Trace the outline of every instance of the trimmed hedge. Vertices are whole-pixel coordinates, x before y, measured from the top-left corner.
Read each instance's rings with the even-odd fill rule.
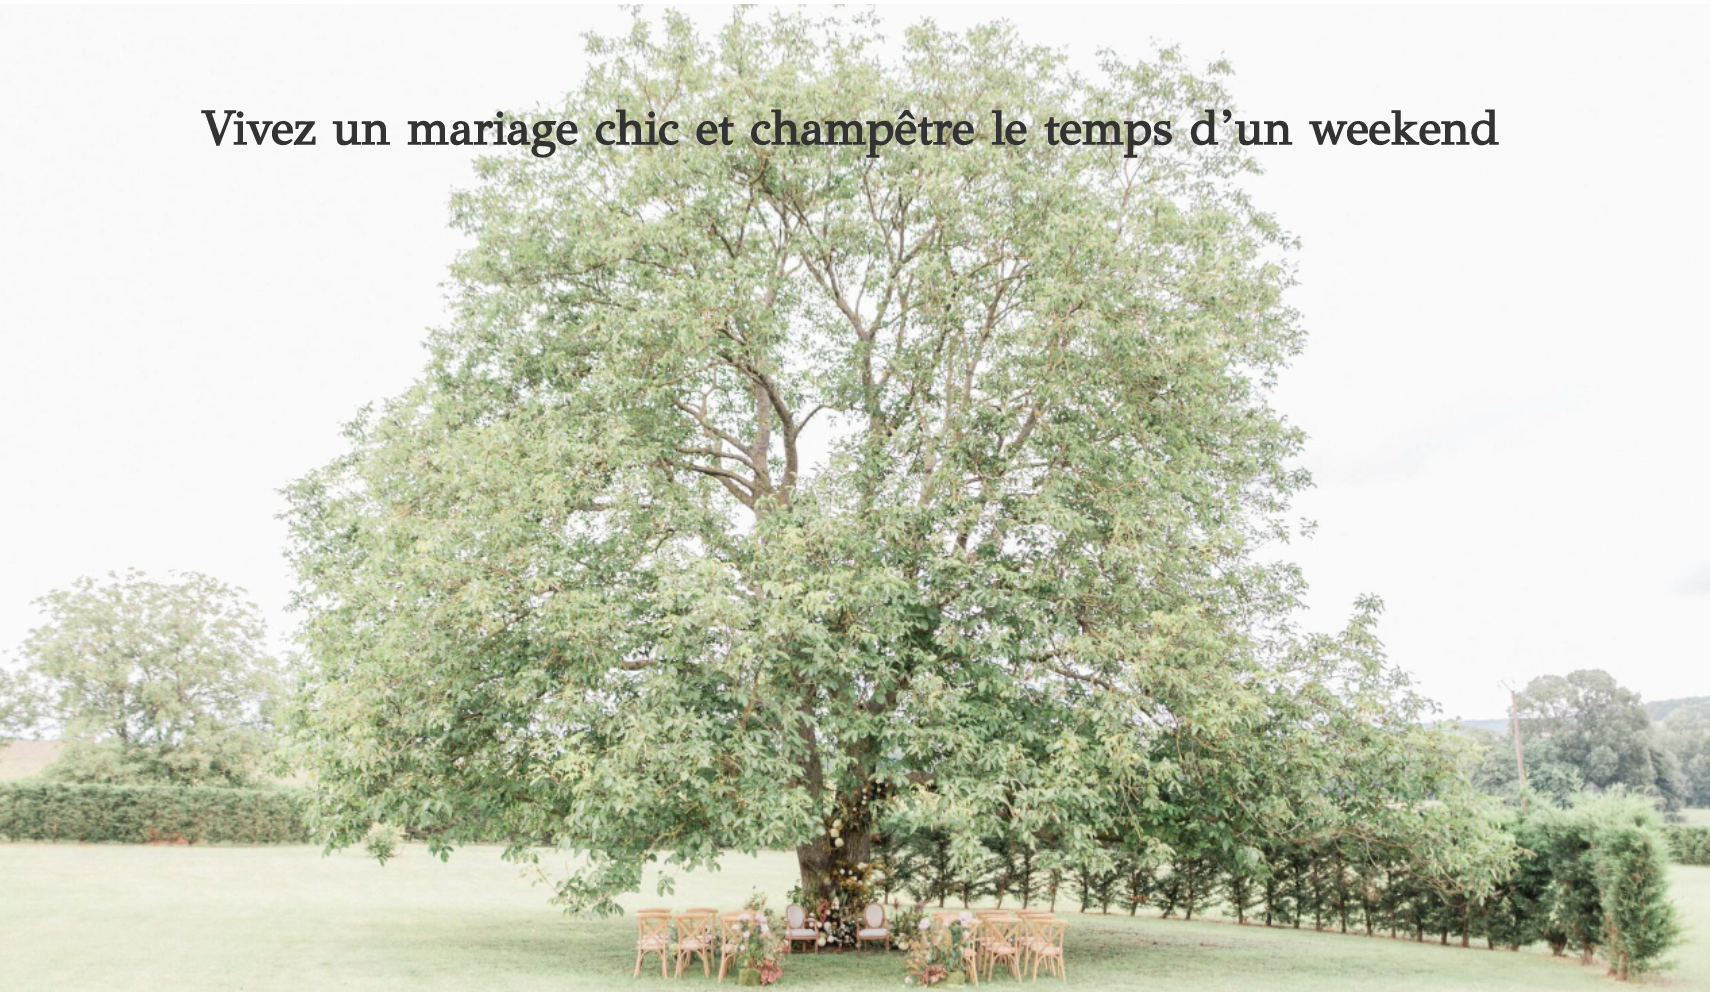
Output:
[[[155,785],[80,784],[33,781],[0,784],[0,839],[135,843],[203,843],[270,844],[305,843],[310,839],[305,817],[308,796],[300,790],[281,788],[262,789]]]
[[[1710,865],[1710,827],[1699,827],[1674,825],[1667,828],[1669,846],[1672,860],[1679,864],[1703,866]]]
[[[1509,844],[1491,829],[1467,830],[1463,821],[1440,833],[1332,831],[1255,837],[1254,847],[1232,851],[1112,846],[1105,863],[1078,863],[1042,838],[980,838],[984,852],[963,867],[952,858],[950,833],[932,830],[892,830],[876,854],[886,865],[882,892],[888,900],[893,887],[917,901],[938,903],[995,895],[1055,906],[1061,896],[1078,902],[1082,911],[1124,909],[1132,914],[1145,903],[1187,919],[1218,904],[1240,922],[1406,936],[1471,946],[1473,939],[1515,950],[1543,941],[1558,956],[1572,949],[1586,964],[1601,956],[1618,978],[1630,978],[1656,969],[1681,936],[1677,912],[1668,899],[1667,856],[1671,839],[1676,859],[1707,853],[1710,830],[1680,827],[1667,839],[1654,806],[1643,797],[1586,796],[1572,809],[1506,810],[1485,825],[1507,833]]]

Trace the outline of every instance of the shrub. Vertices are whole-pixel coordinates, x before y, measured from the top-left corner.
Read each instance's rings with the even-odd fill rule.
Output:
[[[396,854],[397,849],[404,841],[404,832],[395,825],[376,822],[371,826],[365,838],[364,846],[367,853],[382,865]]]
[[[219,843],[252,844],[305,843],[309,837],[304,815],[308,797],[299,790],[280,788],[257,789],[160,785],[108,785],[39,781],[0,784],[0,839],[135,843]]]
[[[1566,933],[1552,928],[1549,913],[1554,896],[1551,856],[1551,838],[1545,827],[1533,819],[1521,819],[1507,826],[1513,833],[1520,851],[1511,870],[1497,885],[1486,905],[1485,934],[1493,946],[1500,945],[1515,951],[1538,940],[1546,940],[1557,954],[1566,949]]]
[[[1238,920],[1281,926],[1350,929],[1449,943],[1457,934],[1465,947],[1475,938],[1514,950],[1542,941],[1558,956],[1573,950],[1588,965],[1602,958],[1617,977],[1634,977],[1657,968],[1680,934],[1666,895],[1666,858],[1690,864],[1710,862],[1710,828],[1662,825],[1651,799],[1617,793],[1581,797],[1570,809],[1542,806],[1469,821],[1401,818],[1395,835],[1360,829],[1301,837],[1281,835],[1256,838],[1258,846],[1207,846],[1191,854],[1167,849],[1144,837],[1108,846],[1104,863],[1078,860],[1041,834],[1029,844],[1011,835],[981,840],[1010,876],[998,889],[1015,893],[1024,885],[1054,899],[1059,881],[1084,910],[1108,911],[1114,901],[1131,912],[1142,903],[1154,905],[1166,916],[1194,914],[1215,904]],[[909,866],[907,890],[921,900],[946,898],[982,882],[962,876],[943,832],[924,831],[889,833],[888,859]],[[1024,870],[1003,858],[1031,853]],[[976,871],[986,871],[979,859],[964,859]]]
[[[1605,911],[1605,945],[1611,973],[1622,980],[1650,971],[1679,937],[1680,927],[1668,896],[1661,836],[1653,821],[1640,817],[1604,825],[1598,840],[1598,871]]]
[[[1567,811],[1545,811],[1538,814],[1536,823],[1545,846],[1551,881],[1548,915],[1542,931],[1555,954],[1570,949],[1578,952],[1583,963],[1591,963],[1605,935],[1605,915],[1598,869],[1596,810],[1586,806]]]
[[[1681,864],[1702,866],[1710,865],[1710,827],[1677,826],[1667,826],[1666,831],[1670,852],[1671,860]]]

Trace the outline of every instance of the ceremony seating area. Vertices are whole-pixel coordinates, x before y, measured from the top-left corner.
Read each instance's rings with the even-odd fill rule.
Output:
[[[635,913],[637,925],[636,959],[633,974],[638,977],[649,955],[658,955],[661,977],[671,977],[670,960],[675,959],[675,978],[681,978],[687,966],[698,958],[705,976],[712,976],[714,954],[718,961],[718,979],[722,981],[742,948],[749,928],[762,925],[761,914],[747,910],[720,913],[716,908],[697,907],[678,912],[665,908],[642,909]]]
[[[1037,980],[1040,967],[1044,966],[1047,974],[1066,980],[1063,946],[1066,923],[1047,910],[1026,910],[982,909],[972,912],[941,911],[933,915],[934,939],[945,939],[939,934],[948,934],[952,926],[960,924],[965,930],[963,963],[969,982],[990,981],[1001,970],[1018,982],[1024,977]]]
[[[894,933],[886,906],[877,902],[866,907],[851,945],[830,945],[837,951],[857,951],[877,943],[887,953],[895,946],[912,948],[922,966],[917,984],[940,984],[956,971],[959,980],[974,985],[1003,976],[1015,981],[1037,980],[1041,971],[1066,981],[1064,942],[1067,923],[1047,910],[1020,909],[938,910],[920,918],[917,929],[905,934]],[[817,955],[827,944],[826,935],[802,905],[790,904],[775,934],[767,914],[752,908],[722,912],[712,907],[698,907],[677,911],[661,907],[636,911],[637,934],[634,976],[639,976],[650,955],[658,956],[661,977],[682,978],[697,960],[704,976],[720,981],[763,958],[771,973],[762,983],[776,981],[782,966],[775,960],[805,942]]]

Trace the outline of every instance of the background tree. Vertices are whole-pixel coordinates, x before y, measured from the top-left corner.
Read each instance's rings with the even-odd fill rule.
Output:
[[[205,784],[244,784],[254,776],[263,756],[270,708],[278,686],[277,666],[264,649],[264,626],[257,608],[241,599],[241,592],[202,574],[183,573],[164,583],[132,571],[100,581],[87,577],[38,601],[47,621],[28,635],[21,648],[23,667],[0,686],[10,703],[4,713],[14,733],[57,733],[66,743],[60,757],[45,774],[75,781],[125,783],[150,781]]]
[[[1044,899],[1073,872],[1113,873],[1123,837],[1155,835],[1204,857],[1233,855],[1289,798],[1266,792],[1310,760],[1321,803],[1337,789],[1327,738],[1314,728],[1290,623],[1302,580],[1254,552],[1283,535],[1301,436],[1267,405],[1268,388],[1302,338],[1284,298],[1290,240],[1238,188],[1252,164],[1240,146],[1048,147],[1037,129],[1048,119],[1184,120],[1232,103],[1215,66],[1197,75],[1170,49],[1138,63],[1105,56],[1089,77],[999,25],[951,35],[927,23],[907,31],[889,58],[868,23],[742,13],[710,40],[676,16],[591,45],[586,82],[548,114],[593,123],[620,109],[664,119],[887,121],[901,114],[975,120],[979,139],[967,148],[722,146],[571,147],[544,161],[517,154],[483,161],[480,187],[456,198],[453,216],[474,244],[456,267],[455,319],[431,338],[428,370],[410,390],[350,427],[350,453],[294,486],[291,526],[313,672],[298,715],[305,757],[317,768],[327,840],[352,844],[377,819],[427,833],[438,848],[494,835],[585,850],[585,867],[559,885],[568,906],[608,910],[655,856],[686,869],[714,863],[721,848],[794,847],[810,895],[867,870],[891,825],[940,839],[944,874],[987,863],[986,837],[1046,838]],[[992,108],[1036,126],[1025,146],[992,143]],[[1375,691],[1339,726],[1358,744],[1358,724],[1395,721]],[[1377,775],[1371,808],[1411,808]],[[1274,733],[1279,753],[1254,755],[1259,733]]]
[[[1579,670],[1564,676],[1543,676],[1533,679],[1517,697],[1529,791],[1558,805],[1567,805],[1583,787],[1598,791],[1620,788],[1654,797],[1664,809],[1676,810],[1692,802],[1696,788],[1692,762],[1701,738],[1693,730],[1699,711],[1690,705],[1675,708],[1676,722],[1665,729],[1656,725],[1640,698],[1602,670]],[[1518,780],[1510,737],[1478,731],[1467,732],[1485,744],[1484,756],[1473,775],[1487,792],[1518,798]]]
[[[1542,736],[1527,737],[1523,734],[1523,751],[1527,776],[1527,791],[1531,797],[1559,806],[1569,805],[1586,787],[1580,768],[1562,759],[1554,741]],[[1480,748],[1480,757],[1472,771],[1473,778],[1480,788],[1493,795],[1501,796],[1517,806],[1521,800],[1516,760],[1510,736],[1474,729],[1464,731]]]
[[[1696,807],[1710,807],[1710,700],[1701,699],[1672,709],[1655,724],[1658,746],[1674,755],[1679,768],[1685,805]]]
[[[1657,779],[1649,741],[1650,720],[1637,694],[1620,686],[1606,671],[1581,669],[1566,676],[1543,676],[1533,679],[1519,695],[1517,701],[1523,737],[1535,735],[1552,740],[1559,761],[1578,768],[1588,784],[1603,788],[1619,783],[1639,790],[1652,787]]]

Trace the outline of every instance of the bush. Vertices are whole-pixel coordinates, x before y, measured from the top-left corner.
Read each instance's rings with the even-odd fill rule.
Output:
[[[404,832],[396,825],[377,823],[372,825],[365,838],[364,844],[366,852],[383,866],[390,859],[396,854],[397,848],[404,842]]]
[[[1205,846],[1191,854],[1162,848],[1144,836],[1105,849],[1109,859],[1100,864],[1067,857],[1048,835],[1033,838],[1031,847],[1013,836],[981,840],[997,860],[964,859],[971,871],[1004,873],[996,889],[981,878],[970,878],[949,854],[947,835],[939,831],[897,831],[887,834],[889,862],[903,866],[904,890],[923,901],[958,896],[965,891],[1035,891],[1054,899],[1060,882],[1084,910],[1109,912],[1150,903],[1166,916],[1191,914],[1216,904],[1239,920],[1279,926],[1349,929],[1449,943],[1457,934],[1463,947],[1475,938],[1516,951],[1542,940],[1557,956],[1573,950],[1586,965],[1602,958],[1616,977],[1630,978],[1658,969],[1679,939],[1680,928],[1667,894],[1666,858],[1697,865],[1710,860],[1710,828],[1675,826],[1664,830],[1651,799],[1613,793],[1582,797],[1568,810],[1544,805],[1480,819],[1400,819],[1395,834],[1356,828],[1299,837],[1284,834],[1256,838],[1257,846]],[[1017,850],[1030,853],[1024,864],[1013,856]]]
[[[1600,811],[1589,804],[1570,810],[1544,810],[1537,813],[1535,822],[1544,844],[1551,882],[1543,933],[1555,954],[1569,948],[1579,953],[1582,963],[1591,964],[1605,936],[1605,911],[1601,881],[1599,877],[1598,818]]]
[[[1703,866],[1710,865],[1710,827],[1677,826],[1666,827],[1671,859],[1678,864]]]
[[[50,782],[0,783],[0,838],[11,840],[58,840],[86,842],[279,844],[308,842],[309,835],[304,817],[308,797],[299,790],[280,788],[258,789],[161,785],[115,785]]]
[[[1678,939],[1681,930],[1673,906],[1668,900],[1662,837],[1652,819],[1637,817],[1603,826],[1598,837],[1598,870],[1605,912],[1605,942],[1611,973],[1622,980],[1650,971]]]

